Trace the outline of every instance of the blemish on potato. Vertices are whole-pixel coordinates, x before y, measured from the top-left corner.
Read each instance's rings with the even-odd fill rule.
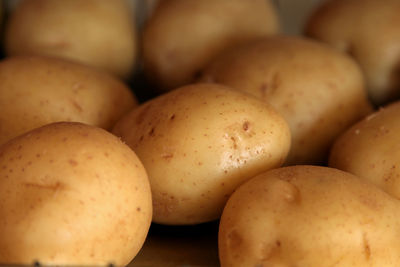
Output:
[[[241,236],[236,230],[232,230],[227,236],[227,243],[230,248],[230,249],[235,250],[239,248],[243,242],[243,238]]]
[[[72,166],[77,166],[78,164],[78,162],[72,159],[71,159],[67,162]]]
[[[368,239],[366,233],[363,233],[363,249],[366,260],[369,261],[371,256],[371,250]]]

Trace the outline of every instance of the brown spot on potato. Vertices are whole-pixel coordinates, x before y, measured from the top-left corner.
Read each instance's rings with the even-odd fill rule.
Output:
[[[368,239],[366,233],[363,233],[363,250],[366,260],[369,261],[371,256],[371,250]]]
[[[174,120],[175,118],[175,114],[172,114],[171,118],[170,116],[170,120]]]
[[[228,245],[230,248],[230,249],[234,251],[239,249],[243,242],[243,238],[242,237],[236,230],[232,230],[227,236],[228,240],[227,241]]]
[[[233,149],[237,149],[238,148],[236,140],[234,137],[232,137],[230,138],[233,143]]]
[[[248,131],[250,126],[250,123],[247,121],[244,122],[242,127],[244,131]]]
[[[155,129],[156,128],[152,127],[148,134],[150,136],[154,136],[154,133]]]
[[[136,211],[137,209],[137,212],[139,212],[141,211],[141,207],[137,207]]]
[[[71,102],[73,106],[77,111],[81,113],[82,111],[83,113],[83,109],[75,100],[71,100]]]
[[[71,166],[77,166],[78,164],[78,162],[72,159],[71,159],[68,161]]]

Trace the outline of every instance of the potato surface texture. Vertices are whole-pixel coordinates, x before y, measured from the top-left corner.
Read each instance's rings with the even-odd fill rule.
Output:
[[[23,0],[11,14],[5,29],[5,50],[7,55],[40,55],[55,56],[81,62],[96,67],[123,78],[127,78],[132,74],[136,60],[137,40],[134,16],[128,4],[123,0],[70,0],[64,1],[42,0]]]
[[[329,163],[330,166],[349,172],[366,179],[372,182],[376,185],[400,200],[400,170],[399,166],[400,162],[400,102],[396,102],[383,108],[367,117],[354,125],[338,138],[331,151]]]
[[[153,221],[165,224],[193,224],[210,221],[219,218],[223,207],[230,194],[244,181],[261,172],[282,165],[290,146],[290,132],[284,119],[268,105],[251,96],[232,90],[224,86],[209,84],[195,84],[182,87],[145,103],[122,118],[116,125],[113,131],[136,152],[148,172],[152,190],[154,212]]]
[[[398,201],[378,188],[351,174],[330,168],[303,165],[282,168],[269,171],[255,177],[237,189],[232,195],[224,209],[219,228],[219,254],[222,267],[288,266],[305,267],[329,267],[333,266],[372,267],[391,267],[400,266],[400,242],[398,235],[400,228]]]
[[[60,59],[43,57],[24,57],[8,58],[0,62],[0,145],[14,137],[32,129],[50,123],[60,121],[76,121],[104,128],[109,130],[121,116],[137,105],[136,99],[127,86],[107,73],[90,68],[77,63],[65,61]]]
[[[299,164],[320,164],[326,161],[330,147],[336,137],[351,125],[370,112],[372,108],[368,101],[361,71],[354,61],[349,57],[329,47],[307,39],[280,36],[266,38],[224,52],[211,63],[204,71],[201,81],[220,83],[251,94],[272,105],[287,121],[290,126],[292,137],[292,146],[286,164],[290,165]]]
[[[148,232],[152,215],[151,192],[146,172],[134,152],[116,137],[102,129],[78,123],[55,123],[38,128],[5,144],[0,147],[0,262],[4,264],[32,264],[35,260],[45,265],[80,266],[104,266],[111,263],[121,266],[128,264],[140,249]]]
[[[367,82],[368,90],[371,100],[377,105],[383,105],[400,97],[400,77],[399,73],[400,51],[400,9],[400,1],[396,0],[386,0],[382,1],[370,0],[332,0],[322,3],[314,12],[307,23],[305,31],[307,35],[327,43],[340,50],[346,52],[355,58],[360,65],[363,71]]]
[[[193,81],[204,66],[215,56],[220,52],[230,47],[268,35],[277,33],[279,26],[276,12],[272,3],[268,0],[164,0],[157,7],[145,27],[142,40],[144,69],[150,81],[154,82],[161,90],[170,90],[189,83]]]

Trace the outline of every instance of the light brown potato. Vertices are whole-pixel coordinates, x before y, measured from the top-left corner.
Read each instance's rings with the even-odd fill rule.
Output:
[[[55,123],[36,129],[0,146],[0,263],[5,264],[31,264],[35,261],[51,266],[104,266],[112,262],[117,266],[123,266],[129,263],[142,246],[149,228],[152,215],[151,192],[146,171],[134,152],[116,137],[102,129],[78,123]]]
[[[221,218],[219,232],[219,252],[221,267],[287,266],[308,267],[348,266],[357,267],[393,267],[400,266],[400,242],[398,235],[400,229],[399,202],[373,185],[348,173],[326,167],[306,166],[293,166],[273,170],[262,174],[252,179],[236,190],[228,201]]]
[[[290,132],[284,119],[268,105],[253,97],[220,85],[208,84],[194,84],[177,89],[143,104],[126,115],[117,123],[113,131],[136,152],[148,172],[152,190],[154,215],[153,221],[164,224],[193,224],[210,221],[219,218],[226,200],[238,185],[255,175],[266,170],[280,166],[284,161],[290,146]]]
[[[15,57],[6,59],[0,62],[0,144],[4,143],[10,139],[27,131],[45,124],[58,121],[77,121],[101,127],[109,130],[121,116],[137,105],[136,99],[128,87],[118,80],[106,73],[95,70],[77,63],[65,61],[60,59],[40,57]]]
[[[330,146],[338,135],[353,123],[360,119],[372,110],[367,98],[361,72],[355,62],[349,57],[329,47],[310,40],[292,37],[279,36],[267,38],[232,49],[223,53],[212,62],[204,71],[201,80],[204,81],[220,83],[251,94],[272,105],[287,121],[291,129],[292,137],[292,146],[286,164],[320,164],[326,161]]]
[[[307,35],[322,41],[326,42],[340,50],[347,52],[354,57],[361,67],[365,75],[371,100],[377,105],[382,105],[400,97],[400,76],[399,72],[400,68],[400,1],[396,0],[387,0],[383,1],[371,0],[331,0],[325,2],[318,8],[317,8],[309,19],[305,31]]]
[[[134,15],[125,0],[76,0],[60,1],[46,0],[23,0],[11,14],[5,29],[5,49],[7,55],[40,55],[55,56],[81,62],[107,71],[123,78],[127,78],[132,74],[136,60],[137,40]]]
[[[164,0],[156,9],[146,26],[143,35],[143,59],[144,69],[150,81],[155,83],[160,89],[169,90],[190,83],[207,63],[216,55],[229,47],[278,32],[279,24],[273,4],[268,0]]]
[[[329,165],[349,172],[368,180],[392,195],[400,199],[400,125],[399,121],[400,115],[400,102],[396,102],[370,115],[354,125],[338,138],[331,150]]]

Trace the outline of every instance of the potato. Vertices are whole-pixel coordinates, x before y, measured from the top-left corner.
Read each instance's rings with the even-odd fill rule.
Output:
[[[286,164],[320,164],[326,161],[330,146],[338,135],[353,123],[360,119],[372,110],[367,98],[361,73],[358,67],[351,58],[326,46],[307,39],[280,36],[267,38],[238,47],[225,52],[215,59],[204,71],[201,81],[220,83],[251,94],[269,103],[280,112],[290,126],[292,137],[292,146]]]
[[[11,14],[5,29],[5,49],[7,55],[42,55],[55,56],[77,61],[99,68],[123,78],[127,78],[132,74],[136,60],[137,40],[134,15],[125,0],[72,0],[64,1],[42,0],[23,0]]]
[[[361,66],[367,81],[369,95],[372,101],[377,105],[383,105],[400,97],[400,77],[399,73],[400,51],[400,1],[396,0],[387,0],[383,1],[371,0],[331,0],[325,2],[318,8],[314,12],[309,19],[305,31],[307,35],[317,39],[328,43],[338,49],[346,52],[353,56]]]
[[[153,204],[153,221],[164,224],[195,224],[209,221],[219,218],[227,199],[237,186],[254,175],[269,169],[280,166],[284,161],[290,146],[290,132],[284,119],[268,105],[248,95],[230,89],[224,86],[209,84],[195,84],[182,87],[147,102],[123,116],[112,131],[131,147],[142,161],[148,173],[152,190]]]
[[[400,199],[400,171],[399,167],[400,161],[400,125],[399,121],[400,115],[400,102],[396,102],[370,115],[354,125],[338,138],[333,147],[330,156],[329,165],[349,172],[368,180],[395,197]]]
[[[147,175],[143,166],[133,151],[116,137],[102,129],[78,123],[65,122],[46,125],[16,138],[0,147],[0,263],[5,264],[31,264],[35,261],[48,265],[104,266],[110,262],[120,266],[128,264],[140,249],[145,239],[150,225],[152,214],[151,193]]]
[[[238,188],[232,195],[224,209],[219,228],[219,253],[221,266],[239,267],[272,266],[320,267],[330,266],[375,267],[391,267],[400,266],[400,241],[397,235],[400,229],[399,202],[381,190],[351,174],[325,167],[309,166],[293,166],[273,170],[259,175]]]
[[[278,32],[279,25],[275,9],[269,0],[204,0],[200,1],[194,0],[164,0],[156,9],[145,27],[142,41],[144,70],[150,81],[154,83],[162,90],[170,90],[189,83],[196,77],[201,70],[215,55],[229,47]]]
[[[122,115],[132,108],[137,105],[136,99],[128,87],[118,80],[106,73],[94,70],[80,64],[57,59],[42,57],[15,57],[6,59],[0,62],[0,144],[5,142],[14,137],[32,129],[48,123],[59,121],[77,121],[101,127],[107,129],[111,128]]]

